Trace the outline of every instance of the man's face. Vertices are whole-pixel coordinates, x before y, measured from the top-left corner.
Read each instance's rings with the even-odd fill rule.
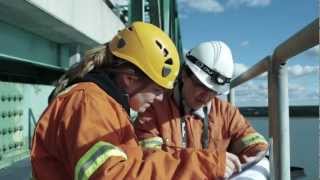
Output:
[[[182,95],[187,105],[191,108],[195,110],[198,109],[204,105],[206,105],[217,93],[209,89],[198,80],[194,75],[190,75],[185,72],[183,72],[182,77],[183,82]]]

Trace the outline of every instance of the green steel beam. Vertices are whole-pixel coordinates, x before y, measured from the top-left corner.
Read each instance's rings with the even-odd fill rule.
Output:
[[[179,17],[178,14],[178,6],[177,1],[174,1],[172,5],[173,6],[172,11],[172,22],[174,23],[172,29],[173,27],[172,38],[176,45],[181,58],[181,62],[183,62],[183,52],[181,36],[180,23]]]
[[[182,42],[181,35],[180,26],[180,22],[178,17],[176,17],[175,26],[175,42],[179,53],[181,57],[181,62],[183,61],[183,57],[182,59],[183,53]]]
[[[150,8],[149,13],[148,11],[150,18],[150,23],[156,25],[166,32],[169,35],[176,45],[180,55],[182,57],[183,53],[182,43],[181,38],[180,23],[178,15],[178,5],[176,0],[148,0]],[[182,58],[180,59],[183,60]]]
[[[150,12],[149,10],[150,17],[150,23],[151,23],[161,28],[162,26],[161,18],[160,3],[161,0],[150,0],[149,5],[150,3]]]
[[[161,27],[166,33],[170,35],[170,23],[171,25],[170,21],[171,7],[171,2],[173,1],[167,0],[163,0],[160,5],[161,11],[161,21],[162,27]]]
[[[173,21],[174,23],[172,35],[173,36],[172,39],[178,47],[180,32],[179,29],[179,21],[178,17],[174,17]]]
[[[31,60],[37,62],[55,66],[60,66],[62,61],[68,61],[68,48],[52,41],[46,39],[34,34],[24,30],[0,21],[0,53],[17,57]],[[65,68],[68,66],[64,66]]]
[[[137,21],[144,21],[144,0],[130,0],[129,3],[129,22],[131,23]]]
[[[29,60],[3,54],[0,53],[0,80],[2,81],[15,82],[19,82],[39,84],[46,84],[50,85],[53,81],[58,79],[65,71],[63,68],[56,66],[46,64]]]
[[[49,40],[40,36],[27,31],[25,29],[21,29],[4,22],[0,21],[0,41],[5,43],[0,43],[1,64],[4,70],[1,74],[1,80],[26,78],[22,82],[29,81],[28,79],[34,79],[30,82],[45,82],[44,76],[39,78],[34,75],[39,73],[29,72],[27,70],[31,71],[36,69],[40,71],[47,70],[54,75],[49,75],[47,80],[51,81],[51,77],[55,77],[67,68],[69,67],[69,57],[74,53],[70,52],[74,49],[74,44],[60,44]],[[129,3],[129,18],[130,22],[137,21],[145,21],[146,18],[145,14],[148,14],[150,18],[150,22],[163,29],[172,39],[175,43],[180,54],[182,54],[182,47],[179,22],[177,10],[177,1],[165,0],[131,0]],[[24,69],[23,66],[27,64],[28,69]],[[41,67],[37,65],[41,63]],[[52,67],[56,67],[56,69],[52,69]],[[12,67],[13,70],[7,67]],[[22,67],[20,69],[16,67]]]
[[[149,22],[159,27],[170,36],[170,37],[174,42],[177,47],[179,53],[182,58],[183,52],[181,37],[180,24],[178,14],[178,5],[176,0],[131,0],[129,3],[129,18],[130,22],[139,21],[149,21],[145,16],[150,17]]]
[[[23,29],[18,28],[7,23],[0,21],[0,80],[4,81],[21,82],[31,83],[50,84],[63,73],[65,69],[69,67],[69,56],[70,45],[66,44],[59,44],[34,34]]]
[[[173,1],[169,1],[171,2],[170,7],[170,36],[175,43],[176,38],[175,35],[176,25],[175,27],[177,14],[175,10],[175,2]]]

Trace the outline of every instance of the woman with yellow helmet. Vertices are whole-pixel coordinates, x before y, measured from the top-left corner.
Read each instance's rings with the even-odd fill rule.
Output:
[[[35,131],[32,144],[31,157],[33,176],[37,179],[53,180],[62,179],[203,179],[212,179],[223,175],[223,167],[217,166],[225,160],[225,152],[210,152],[203,150],[198,151],[190,149],[178,150],[173,154],[158,150],[144,150],[138,145],[135,134],[128,115],[131,108],[139,112],[144,112],[155,100],[162,100],[163,92],[167,89],[172,89],[175,79],[178,74],[180,65],[178,53],[171,39],[160,29],[150,24],[140,22],[136,22],[118,33],[112,40],[104,45],[88,51],[85,56],[83,61],[73,67],[60,78],[50,98],[50,103],[38,122]]]

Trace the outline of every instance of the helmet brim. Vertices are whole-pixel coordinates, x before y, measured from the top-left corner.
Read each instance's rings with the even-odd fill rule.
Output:
[[[216,92],[220,95],[225,95],[229,93],[230,85],[230,83],[225,83],[224,85],[220,85],[214,82],[208,74],[202,70],[197,66],[186,58],[185,61],[186,64],[197,78],[201,83],[202,83],[208,88]]]

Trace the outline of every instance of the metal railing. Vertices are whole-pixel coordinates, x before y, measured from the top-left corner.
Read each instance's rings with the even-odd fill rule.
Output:
[[[235,100],[234,93],[234,88],[254,78],[267,71],[268,71],[268,87],[269,125],[269,131],[271,150],[270,148],[271,158],[270,162],[271,175],[271,179],[282,180],[290,180],[290,143],[289,120],[288,85],[287,67],[286,62],[292,57],[302,52],[319,44],[319,18],[316,18],[315,20],[275,48],[273,54],[264,58],[245,72],[236,77],[231,83],[230,90],[228,97],[229,100],[233,105]]]

